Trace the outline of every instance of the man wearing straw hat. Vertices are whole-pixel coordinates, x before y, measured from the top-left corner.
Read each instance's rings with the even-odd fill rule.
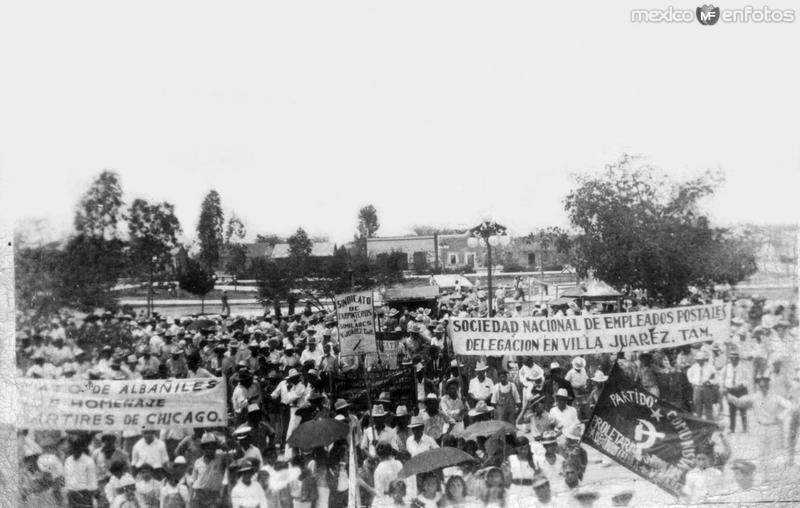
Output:
[[[364,432],[361,440],[360,447],[367,455],[375,457],[375,446],[380,442],[384,442],[391,443],[396,435],[393,429],[385,425],[385,419],[387,414],[382,404],[374,404],[371,413],[371,418],[374,426],[369,426]]]
[[[474,369],[476,376],[470,380],[468,392],[469,401],[471,406],[474,407],[478,402],[482,401],[488,404],[492,396],[494,384],[490,379],[486,377],[486,371],[489,369],[485,362],[479,361]]]
[[[740,356],[738,351],[734,349],[728,355],[728,362],[722,370],[722,387],[728,401],[729,421],[729,431],[734,434],[736,427],[736,417],[737,411],[740,415],[743,433],[747,433],[748,429],[747,412],[747,408],[740,408],[735,405],[730,403],[731,397],[741,397],[748,393],[746,385],[749,376],[743,365],[740,361]]]
[[[425,424],[421,416],[413,416],[409,425],[412,435],[408,437],[406,444],[406,448],[408,452],[412,457],[429,450],[434,449],[439,447],[435,440],[430,436],[424,433],[424,428]]]
[[[268,508],[266,495],[260,484],[252,481],[255,471],[255,467],[253,463],[250,459],[244,458],[239,461],[237,469],[240,477],[238,481],[231,491],[231,506],[235,508]]]
[[[227,466],[227,455],[218,450],[219,442],[212,433],[208,432],[203,435],[200,445],[203,455],[195,461],[191,477],[192,499],[191,508],[215,508],[221,505],[221,493]]]
[[[705,418],[706,420],[713,421],[713,406],[717,381],[716,380],[716,371],[713,366],[708,363],[708,353],[702,349],[695,354],[695,362],[687,371],[687,377],[693,388],[694,413],[700,418]]]

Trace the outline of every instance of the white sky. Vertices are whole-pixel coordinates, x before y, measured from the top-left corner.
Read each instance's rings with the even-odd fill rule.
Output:
[[[707,206],[717,221],[791,222],[797,218],[797,175],[800,168],[800,78],[795,52],[800,45],[800,24],[631,24],[629,10],[642,2],[496,2],[454,1],[157,2],[61,1],[6,2],[0,12],[0,199],[14,219],[45,216],[59,232],[69,230],[78,196],[104,167],[119,171],[128,202],[137,196],[173,202],[187,236],[193,237],[201,200],[211,187],[220,191],[225,209],[237,211],[251,232],[289,233],[298,226],[340,242],[352,239],[359,207],[372,202],[378,209],[382,235],[405,233],[414,224],[474,224],[487,213],[522,234],[537,226],[567,225],[562,201],[573,182],[567,173],[601,167],[624,151],[646,154],[653,162],[681,173],[719,167],[727,172],[727,184]],[[675,1],[671,5],[694,9],[699,3]],[[769,7],[796,7],[788,0]],[[648,2],[650,7],[667,7],[668,2]]]

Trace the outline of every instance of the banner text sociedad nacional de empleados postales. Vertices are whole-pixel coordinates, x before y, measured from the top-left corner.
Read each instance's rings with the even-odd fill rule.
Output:
[[[730,304],[724,304],[679,307],[628,313],[596,314],[579,316],[511,318],[454,318],[448,323],[455,353],[463,355],[532,355],[536,356],[577,355],[678,347],[711,340],[728,341],[730,334]]]

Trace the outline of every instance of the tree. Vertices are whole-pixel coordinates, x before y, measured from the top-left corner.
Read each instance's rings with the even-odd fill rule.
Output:
[[[206,196],[201,206],[201,212],[197,228],[198,237],[200,245],[200,252],[198,258],[200,262],[208,271],[213,272],[219,262],[223,242],[224,214],[221,205],[221,200],[219,195],[216,190],[211,190]]]
[[[64,261],[64,254],[55,243],[36,247],[25,246],[15,243],[14,262],[15,299],[17,307],[24,312],[31,312],[35,315],[48,316],[59,310],[63,303],[60,299],[59,289],[61,269]]]
[[[179,221],[174,213],[174,206],[166,202],[152,204],[142,199],[136,199],[131,205],[128,214],[129,244],[129,256],[136,276],[148,276],[148,303],[152,302],[152,285],[154,275],[159,275],[165,272],[171,265],[172,257],[171,252],[178,244],[177,236],[181,233],[181,227]]]
[[[63,305],[75,307],[81,310],[90,311],[97,307],[112,309],[116,307],[116,298],[111,290],[125,268],[123,251],[125,244],[119,239],[107,240],[101,237],[88,236],[80,234],[70,239],[58,260],[55,293],[57,301]]]
[[[273,305],[275,316],[281,316],[281,300],[289,300],[293,284],[291,274],[286,269],[284,263],[283,267],[273,260],[261,259],[253,259],[251,269],[254,274],[257,281],[258,289],[258,301],[265,306]]]
[[[288,272],[293,283],[294,289],[302,289],[306,287],[308,279],[312,274],[311,272],[312,268],[310,262],[313,243],[303,228],[299,228],[287,241],[289,248],[287,263]],[[287,302],[290,314],[294,314],[294,307],[297,301],[296,293],[290,291],[287,295]]]
[[[592,272],[597,277],[622,290],[646,289],[650,296],[667,304],[674,304],[686,296],[690,285],[705,287],[723,276],[712,268],[710,260],[725,258],[723,250],[732,248],[722,239],[729,238],[725,230],[711,227],[707,218],[700,211],[700,203],[703,198],[712,194],[721,181],[720,177],[707,172],[696,178],[684,181],[674,181],[639,157],[624,154],[619,160],[606,166],[601,174],[577,176],[577,189],[571,191],[565,201],[565,207],[572,224],[582,232],[575,240],[575,263],[578,274],[584,276]],[[729,272],[728,280],[734,282],[750,269]]]
[[[415,225],[412,229],[415,235],[420,236],[445,235],[446,234],[464,234],[467,232],[467,228],[458,228],[442,227],[427,225]]]
[[[285,243],[286,239],[278,235],[272,234],[256,234],[256,243],[265,243],[273,246],[280,243]]]
[[[303,228],[298,228],[296,232],[289,238],[287,242],[289,247],[288,260],[290,268],[293,272],[294,278],[301,278],[307,275],[308,262],[313,248],[313,243],[309,238],[307,234]]]
[[[358,214],[358,224],[357,228],[359,238],[370,238],[374,236],[380,226],[376,210],[374,206],[370,204],[361,208]]]
[[[373,237],[375,233],[379,228],[379,223],[376,208],[372,205],[368,205],[360,208],[358,215],[357,232],[354,239],[354,246],[357,251],[366,254],[367,252],[367,239]]]
[[[122,190],[117,173],[105,169],[92,184],[80,200],[74,219],[74,226],[79,235],[87,237],[111,240],[118,237],[118,224],[124,217],[122,209],[124,203],[122,197]]]
[[[246,229],[242,220],[234,213],[232,213],[227,225],[225,233],[225,247],[227,251],[225,270],[234,276],[235,289],[238,283],[238,279],[246,271],[247,257],[247,252],[246,247],[242,243],[246,235]]]
[[[214,289],[215,283],[215,278],[213,273],[196,260],[189,259],[186,268],[179,276],[179,287],[184,290],[192,294],[201,298],[201,314],[204,314],[204,301],[207,294]]]
[[[227,245],[241,243],[244,239],[246,235],[246,227],[242,220],[234,213],[232,213],[228,220],[225,230],[225,242]]]

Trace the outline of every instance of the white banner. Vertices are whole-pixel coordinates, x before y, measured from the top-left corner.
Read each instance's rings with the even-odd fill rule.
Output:
[[[336,296],[335,301],[337,320],[339,332],[340,350],[341,356],[359,355],[366,353],[378,353],[375,336],[373,297],[372,291],[364,291],[362,292],[345,294]]]
[[[162,380],[129,380],[117,381],[55,380],[19,378],[17,382],[19,409],[17,420],[17,428],[32,429],[93,430],[127,430],[160,429],[170,427],[210,427],[225,426],[227,418],[225,382],[223,378],[209,378]]]
[[[651,310],[638,312],[539,318],[453,318],[448,326],[455,353],[465,355],[573,356],[577,355],[670,348],[707,341],[728,341],[730,334],[731,304],[718,304]]]

